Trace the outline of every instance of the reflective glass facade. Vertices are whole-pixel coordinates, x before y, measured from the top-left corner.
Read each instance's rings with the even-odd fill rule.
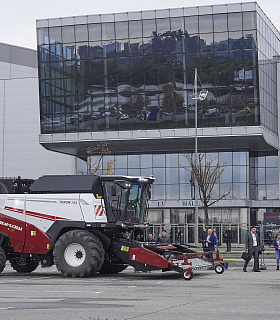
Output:
[[[276,85],[276,66],[273,62],[273,56],[279,54],[279,34],[269,27],[254,3],[247,3],[223,6],[199,7],[99,15],[43,20],[37,21],[41,119],[41,133],[115,131],[147,129],[194,128],[194,102],[191,97],[193,93],[194,68],[198,68],[199,80],[203,87],[209,91],[207,99],[199,104],[198,123],[199,127],[238,126],[248,126],[262,124],[273,131],[277,132],[277,112],[275,95]]]
[[[214,187],[213,198],[220,198],[226,191],[231,190],[226,200],[243,200],[247,199],[258,200],[274,200],[279,199],[279,183],[278,160],[277,154],[242,152],[222,152],[214,153],[210,152],[205,154],[206,161],[213,160],[213,166],[216,163],[225,164],[224,171],[221,176],[220,182]],[[118,175],[141,176],[148,176],[153,175],[156,179],[152,189],[152,200],[158,201],[177,200],[187,201],[193,199],[194,192],[189,171],[185,170],[182,166],[188,167],[189,164],[184,154],[178,153],[173,154],[152,154],[130,155],[112,155],[104,157],[101,167],[97,174],[105,174],[107,167],[107,162],[113,159],[114,165],[111,171]],[[87,173],[86,163],[81,161],[78,163],[78,173]],[[99,157],[92,157],[91,163],[94,163]]]

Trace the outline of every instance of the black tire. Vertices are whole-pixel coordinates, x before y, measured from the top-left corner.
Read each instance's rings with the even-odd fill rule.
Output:
[[[0,273],[4,270],[6,263],[6,255],[4,250],[0,247]]]
[[[59,271],[65,276],[72,277],[87,277],[96,273],[100,270],[103,264],[104,260],[104,252],[103,245],[99,238],[91,233],[83,230],[71,230],[62,235],[57,241],[54,248],[53,253],[54,259],[54,263]]]
[[[15,258],[17,259],[11,259],[10,262],[13,269],[19,273],[30,273],[36,269],[38,267],[39,263],[38,261],[32,261],[22,262],[18,259],[20,258]]]
[[[186,271],[185,269],[182,274],[184,279],[186,280],[190,280],[193,278],[193,274],[192,270],[189,274],[187,269]]]
[[[4,182],[0,182],[0,194],[6,194],[11,193],[8,187]]]
[[[219,264],[215,265],[215,272],[218,274],[222,274],[224,271],[224,266],[222,264]]]
[[[116,274],[123,271],[124,270],[129,266],[127,265],[116,265],[112,264],[104,263],[101,268],[99,272],[99,273],[104,274]]]

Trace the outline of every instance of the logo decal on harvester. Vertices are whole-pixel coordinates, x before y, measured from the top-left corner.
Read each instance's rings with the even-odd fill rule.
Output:
[[[7,227],[15,229],[19,231],[22,231],[22,227],[20,227],[16,225],[11,224],[6,222],[0,221],[0,225],[7,226]]]
[[[102,216],[104,212],[103,211],[102,205],[94,205],[96,217],[101,217]]]

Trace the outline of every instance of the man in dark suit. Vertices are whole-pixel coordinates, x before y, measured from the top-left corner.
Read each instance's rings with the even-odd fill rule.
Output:
[[[249,259],[245,261],[243,269],[244,272],[248,272],[247,271],[246,269],[248,264],[252,257],[253,255],[254,259],[254,264],[253,271],[256,272],[260,272],[259,267],[259,254],[260,240],[258,234],[256,233],[256,229],[254,226],[251,228],[251,232],[247,233],[246,236],[245,249],[247,250],[245,251],[249,253]]]
[[[206,246],[206,241],[207,233],[206,228],[203,228],[203,231],[201,236],[201,240],[203,251],[207,251],[205,250]]]
[[[215,247],[217,239],[213,233],[212,234],[212,229],[208,229],[208,234],[206,238],[206,246],[205,251],[215,251]],[[207,255],[208,258],[213,259],[213,254],[212,252]]]

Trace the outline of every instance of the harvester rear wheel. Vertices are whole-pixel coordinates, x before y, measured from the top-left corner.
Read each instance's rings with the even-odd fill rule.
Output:
[[[0,247],[0,273],[4,270],[6,263],[6,255],[4,250]]]
[[[17,259],[11,259],[10,262],[13,269],[19,273],[29,273],[33,271],[38,267],[39,263],[38,261],[31,261],[21,262],[19,258],[15,258]]]
[[[64,276],[73,277],[87,277],[96,273],[100,270],[103,264],[104,260],[104,252],[103,245],[99,238],[91,233],[83,230],[71,230],[62,235],[57,241],[53,250],[54,262],[58,269]]]

